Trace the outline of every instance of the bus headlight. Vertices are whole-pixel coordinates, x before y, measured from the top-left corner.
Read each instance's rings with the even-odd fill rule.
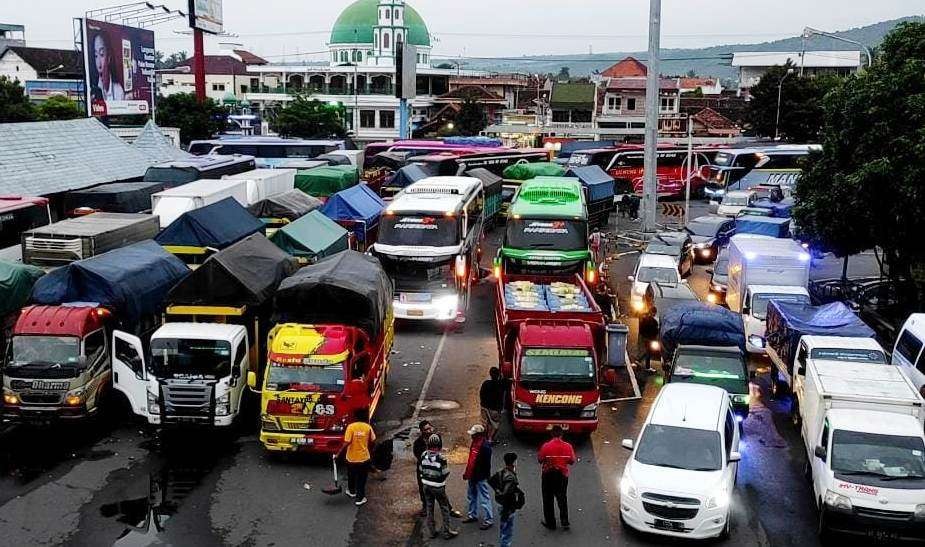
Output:
[[[646,305],[643,300],[632,300],[631,305],[633,311],[637,313],[641,313],[645,311]]]
[[[157,394],[147,391],[147,401],[148,413],[153,415],[157,414],[158,415],[160,414],[160,410],[158,402],[158,398]]]
[[[275,420],[265,415],[261,419],[261,430],[268,432],[275,432],[280,431],[279,426]]]
[[[925,520],[925,504],[920,504],[916,506],[914,514],[914,519],[921,521]]]
[[[441,316],[454,318],[458,307],[459,299],[457,295],[453,294],[451,295],[447,295],[435,298],[434,303],[438,309]]]
[[[67,393],[65,397],[65,405],[74,407],[81,405],[84,401],[84,389],[82,388]]]
[[[16,406],[20,404],[21,400],[17,394],[10,391],[4,389],[3,398],[4,404],[10,406]]]

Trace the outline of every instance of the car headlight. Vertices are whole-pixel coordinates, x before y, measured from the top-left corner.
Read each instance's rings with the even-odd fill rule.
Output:
[[[635,483],[628,475],[624,475],[620,482],[620,488],[621,496],[626,497],[632,499],[636,499],[638,494]]]
[[[732,402],[735,404],[739,404],[750,405],[750,394],[736,394],[732,396]]]
[[[515,412],[518,416],[525,417],[529,417],[533,416],[533,410],[531,406],[521,402],[515,400],[514,407]]]
[[[724,486],[716,491],[713,495],[708,498],[706,505],[706,509],[721,509],[727,507],[730,501],[730,495]]]
[[[631,306],[634,312],[641,313],[646,310],[646,305],[644,301],[640,300],[631,300]]]
[[[708,246],[707,247],[703,247],[699,249],[699,253],[701,257],[705,258],[709,258],[712,254],[712,248]]]
[[[824,498],[824,504],[830,508],[841,511],[851,512],[853,508],[851,501],[848,497],[829,490],[826,490]]]
[[[157,394],[147,391],[147,405],[149,414],[160,414],[160,409]]]
[[[598,406],[597,402],[584,407],[581,412],[580,417],[583,418],[595,418],[596,416]]]
[[[228,416],[230,413],[230,394],[226,392],[226,394],[216,399],[216,405],[215,416]]]
[[[748,337],[749,343],[753,346],[760,348],[764,348],[765,344],[765,340],[763,337],[756,335],[752,335]]]
[[[261,420],[261,429],[264,431],[275,432],[280,430],[279,426],[275,420],[264,415]]]
[[[651,340],[649,343],[649,347],[650,351],[659,351],[661,347],[660,344],[661,343],[657,340]]]
[[[915,507],[914,518],[917,520],[925,520],[925,504],[920,504]]]

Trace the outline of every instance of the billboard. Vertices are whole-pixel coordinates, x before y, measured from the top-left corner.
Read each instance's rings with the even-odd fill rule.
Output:
[[[152,105],[152,85],[155,74],[155,48],[153,31],[87,19],[84,28],[84,60],[87,96],[91,118],[118,115],[149,115]]]
[[[190,27],[214,34],[221,34],[223,31],[223,13],[222,0],[189,0],[189,10]]]

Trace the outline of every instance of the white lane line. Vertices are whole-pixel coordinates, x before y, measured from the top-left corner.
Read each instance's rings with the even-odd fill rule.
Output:
[[[415,425],[420,414],[422,405],[425,399],[441,356],[447,336],[447,332],[444,332],[439,342],[423,385],[421,389],[420,395],[415,406],[411,420],[411,425]]]

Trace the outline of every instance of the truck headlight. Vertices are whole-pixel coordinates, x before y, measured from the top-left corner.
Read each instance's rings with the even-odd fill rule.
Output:
[[[584,407],[581,412],[580,417],[583,418],[595,418],[596,416],[598,406],[597,402]]]
[[[84,400],[85,391],[83,388],[75,390],[68,392],[65,396],[65,404],[68,406],[75,407],[83,404]]]
[[[739,404],[750,405],[750,394],[736,394],[732,396],[732,402],[735,404]]]
[[[756,335],[752,335],[748,337],[749,343],[753,346],[760,348],[764,348],[765,344],[765,340],[763,337]]]
[[[853,507],[850,498],[827,489],[824,496],[824,504],[830,508],[840,511],[848,512],[852,511]]]
[[[19,396],[15,393],[4,388],[3,393],[3,400],[5,405],[12,406],[16,406],[20,404],[21,400]]]
[[[706,509],[721,509],[727,507],[730,501],[730,497],[728,492],[725,487],[720,487],[713,495],[708,498],[706,505]]]
[[[925,504],[920,504],[915,507],[914,517],[916,520],[925,521]]]
[[[634,312],[641,313],[645,311],[646,307],[644,300],[631,300],[631,306]]]
[[[637,491],[636,486],[634,482],[628,475],[624,475],[620,482],[620,488],[621,496],[633,499],[637,498]]]
[[[516,414],[521,417],[533,417],[533,410],[531,406],[521,402],[515,401],[514,405],[514,409]]]
[[[267,416],[263,416],[261,420],[261,430],[269,432],[276,432],[281,430],[275,420]]]
[[[153,415],[154,414],[160,414],[160,409],[157,394],[147,391],[147,399],[148,413]]]
[[[230,395],[231,394],[227,393],[216,399],[215,415],[223,417],[230,415]]]

